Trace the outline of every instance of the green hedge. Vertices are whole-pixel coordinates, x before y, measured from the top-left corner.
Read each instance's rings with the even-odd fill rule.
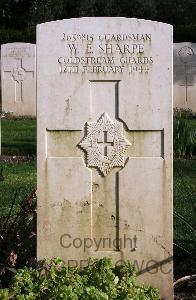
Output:
[[[174,25],[174,41],[175,43],[182,42],[192,42],[192,43],[196,42],[196,26],[183,26],[175,27]]]
[[[2,44],[16,42],[36,43],[36,32],[35,28],[26,29],[22,30],[12,29],[0,28],[0,43]]]

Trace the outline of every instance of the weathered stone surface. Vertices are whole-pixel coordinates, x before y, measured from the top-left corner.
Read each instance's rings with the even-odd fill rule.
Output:
[[[195,112],[196,112],[196,101],[195,97],[196,91],[196,43],[191,43],[185,42],[187,43],[175,43],[174,46],[174,107],[183,108],[188,109],[188,108]]]
[[[147,282],[159,288],[164,299],[172,300],[172,268],[172,58],[172,27],[166,24],[143,20],[119,18],[83,18],[58,21],[37,25],[37,68],[38,83],[37,87],[38,105],[38,252],[38,258],[58,256],[69,262],[73,260],[79,263],[91,256],[98,257],[109,256],[116,262],[130,259],[141,270],[138,280]]]
[[[27,116],[36,117],[36,74],[35,67],[36,69],[35,55],[36,47],[34,44],[22,43],[9,43],[1,46],[1,70],[2,104],[2,109],[7,112],[7,111],[12,112],[14,116]]]

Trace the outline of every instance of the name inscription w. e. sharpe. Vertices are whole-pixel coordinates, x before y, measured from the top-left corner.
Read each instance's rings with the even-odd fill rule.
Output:
[[[120,73],[127,72],[131,74],[136,72],[146,74],[150,69],[153,63],[153,57],[149,55],[152,39],[151,34],[149,33],[141,34],[143,33],[121,34],[100,34],[96,35],[92,34],[70,34],[62,33],[61,40],[64,44],[65,48],[65,55],[60,56],[58,59],[59,69],[60,73]]]

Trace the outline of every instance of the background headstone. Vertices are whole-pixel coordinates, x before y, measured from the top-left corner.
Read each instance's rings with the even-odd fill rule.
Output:
[[[187,109],[188,108],[195,112],[196,112],[196,43],[189,43],[174,43],[174,107],[183,108]]]
[[[111,257],[115,263],[126,259],[133,261],[140,272],[137,280],[147,282],[159,288],[163,299],[172,300],[173,273],[172,268],[172,110],[172,26],[161,23],[136,19],[116,18],[84,18],[59,21],[37,25],[37,62],[38,132],[38,258],[59,256],[69,263],[81,263],[90,256],[100,258],[105,256]]]
[[[34,44],[24,43],[9,43],[1,46],[1,71],[2,105],[2,110],[8,112],[13,112],[13,116],[27,116],[36,117],[36,67],[35,55],[36,47]]]

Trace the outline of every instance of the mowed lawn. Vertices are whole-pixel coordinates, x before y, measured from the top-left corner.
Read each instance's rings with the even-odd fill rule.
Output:
[[[17,196],[16,200],[18,202],[25,198],[36,186],[36,163],[35,159],[26,162],[16,161],[12,162],[8,162],[0,161],[0,214],[4,214],[8,212],[15,195]],[[36,155],[36,120],[28,119],[2,119],[1,125],[2,137],[1,135],[2,143],[2,156],[32,156]]]
[[[3,181],[1,177],[0,184],[0,214],[7,214],[14,198],[16,194],[16,203],[17,203],[24,199],[29,195],[34,188],[36,188],[36,160],[27,162],[10,163],[0,162],[0,166],[3,177]],[[18,206],[16,204],[15,208]]]
[[[27,155],[35,155],[36,153],[36,120],[26,119],[20,119],[16,120],[12,119],[2,119],[1,126],[2,137],[1,135],[2,143],[2,152],[1,150],[2,155],[22,155],[20,156]]]

